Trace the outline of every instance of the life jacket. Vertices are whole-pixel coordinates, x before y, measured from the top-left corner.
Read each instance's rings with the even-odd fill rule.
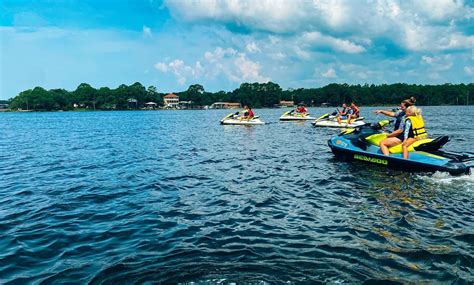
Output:
[[[417,116],[410,116],[406,119],[411,121],[411,128],[413,132],[414,136],[414,138],[422,138],[427,136],[427,133],[424,127],[424,123],[423,119],[421,115]]]

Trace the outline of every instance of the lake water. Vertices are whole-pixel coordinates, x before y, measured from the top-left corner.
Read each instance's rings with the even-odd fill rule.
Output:
[[[254,111],[271,124],[250,127],[218,125],[227,110],[188,111],[74,112],[39,113],[0,113],[0,283],[23,284],[87,283],[98,284],[162,283],[243,284],[281,284],[348,283],[368,281],[415,281],[469,283],[474,281],[474,179],[472,175],[453,177],[443,173],[412,174],[357,162],[351,163],[335,160],[326,142],[337,130],[312,127],[310,123],[278,122],[278,118],[286,109],[263,109]],[[423,112],[430,135],[451,135],[452,141],[445,147],[452,151],[473,151],[474,131],[474,107],[424,107]],[[370,121],[387,118],[368,113],[375,108],[362,108],[363,113]],[[318,116],[332,109],[310,108],[311,114]]]

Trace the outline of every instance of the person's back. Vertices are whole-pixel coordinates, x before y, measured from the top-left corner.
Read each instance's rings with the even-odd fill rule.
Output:
[[[305,106],[302,105],[297,108],[297,113],[302,114],[300,115],[304,115],[307,111],[305,107]]]
[[[351,103],[350,112],[350,116],[351,114],[353,118],[358,118],[360,114],[360,112],[359,108],[355,103]]]
[[[247,117],[249,118],[247,119],[252,119],[254,116],[253,110],[249,107],[247,111],[248,113]]]

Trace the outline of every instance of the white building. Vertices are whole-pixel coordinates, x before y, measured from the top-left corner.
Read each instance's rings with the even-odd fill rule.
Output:
[[[164,103],[165,108],[179,108],[179,96],[176,95],[172,93],[170,93],[163,97]]]

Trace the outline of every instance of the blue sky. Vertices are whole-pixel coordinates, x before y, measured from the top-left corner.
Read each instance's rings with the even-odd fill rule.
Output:
[[[319,87],[333,82],[355,84],[376,84],[402,82],[421,84],[474,83],[474,5],[472,1],[424,0],[411,1],[377,0],[303,1],[293,0],[227,1],[210,0],[176,1],[134,0],[81,1],[77,0],[44,1],[1,0],[0,5],[0,99],[11,98],[23,90],[35,87],[75,89],[82,81],[97,87],[107,86],[113,88],[123,83],[130,84],[138,81],[146,86],[153,85],[161,92],[180,91],[195,83],[202,84],[207,91],[232,90],[243,82],[276,82],[284,88]]]

